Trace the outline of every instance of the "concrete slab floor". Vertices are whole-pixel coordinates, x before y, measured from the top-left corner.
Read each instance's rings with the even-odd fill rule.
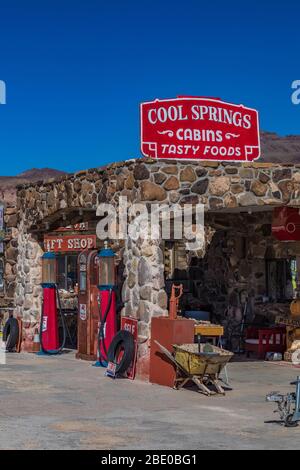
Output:
[[[0,366],[1,381],[0,394],[0,449],[160,449],[164,450],[173,449],[295,449],[299,447],[300,428],[289,429],[277,424],[265,424],[277,418],[273,413],[274,405],[265,402],[265,394],[274,390],[285,392],[293,388],[288,385],[300,372],[299,368],[275,363],[253,362],[234,362],[229,365],[229,374],[234,390],[223,396],[206,397],[192,390],[187,389],[178,391],[138,381],[114,380],[105,377],[102,369],[93,368],[90,363],[76,360],[72,352],[58,357],[40,357],[29,354],[11,354],[7,356],[7,364]]]

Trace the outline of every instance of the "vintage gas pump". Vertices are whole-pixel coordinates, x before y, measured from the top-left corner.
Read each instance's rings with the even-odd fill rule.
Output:
[[[66,338],[66,331],[60,303],[59,295],[56,283],[57,261],[54,253],[45,253],[42,258],[42,279],[43,297],[40,332],[40,338],[41,350],[39,354],[49,354],[51,355],[60,353],[64,347]],[[63,341],[61,346],[59,346],[58,314],[58,309],[57,304],[59,307],[59,311],[62,319],[63,331]]]
[[[99,292],[98,288],[99,280],[98,278],[99,274],[98,263],[99,265],[98,250],[85,250],[78,256],[78,277],[79,281],[78,304],[78,350],[76,357],[80,359],[93,361],[97,360],[99,321],[99,313],[98,302]]]
[[[99,266],[99,283],[98,287],[99,291],[98,301],[100,326],[99,324],[98,347],[98,360],[96,365],[106,367],[107,365],[107,352],[112,340],[117,332],[117,325],[116,292],[116,277],[115,254],[113,250],[106,244],[104,248],[100,250],[98,255],[99,259],[98,268]]]

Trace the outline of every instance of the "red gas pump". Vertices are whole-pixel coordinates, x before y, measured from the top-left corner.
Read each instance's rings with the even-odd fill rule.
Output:
[[[99,287],[98,285],[99,292],[98,301],[100,326],[99,324],[98,347],[98,362],[94,365],[98,366],[107,367],[107,353],[112,340],[117,332],[117,323],[116,292],[116,277],[115,254],[113,250],[108,248],[107,244],[98,254],[99,258]]]
[[[80,359],[93,361],[97,360],[99,321],[99,313],[98,302],[99,292],[98,288],[99,280],[99,270],[98,266],[99,260],[97,250],[86,250],[81,252],[78,258],[78,275],[79,281],[78,304],[78,350],[76,357]]]
[[[41,351],[37,354],[49,354],[51,355],[60,353],[64,347],[66,338],[66,331],[63,317],[60,302],[56,281],[57,262],[55,254],[51,253],[45,253],[42,258],[42,276],[43,298],[40,331],[40,339]],[[61,346],[59,346],[58,315],[58,309],[57,304],[59,307],[59,311],[62,319],[63,331],[63,341]]]

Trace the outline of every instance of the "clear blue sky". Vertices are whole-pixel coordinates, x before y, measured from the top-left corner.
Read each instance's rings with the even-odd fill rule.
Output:
[[[7,82],[7,105],[0,107],[0,149],[1,161],[0,174],[13,175],[32,167],[51,167],[69,171],[99,166],[109,162],[140,156],[139,143],[139,103],[157,98],[166,98],[184,94],[191,95],[219,96],[225,100],[247,105],[260,111],[262,128],[282,134],[300,134],[300,107],[291,104],[291,82],[300,78],[300,0],[205,1],[121,0],[107,1],[93,0],[0,0],[0,79]]]

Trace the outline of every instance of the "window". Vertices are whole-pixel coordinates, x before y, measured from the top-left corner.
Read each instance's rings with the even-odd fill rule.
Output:
[[[59,255],[57,259],[57,263],[58,269],[57,278],[58,288],[70,291],[74,290],[75,286],[77,282],[77,255]]]
[[[292,300],[295,296],[297,285],[297,266],[296,259],[274,259],[270,260],[267,260],[267,295],[271,301],[283,301]]]

